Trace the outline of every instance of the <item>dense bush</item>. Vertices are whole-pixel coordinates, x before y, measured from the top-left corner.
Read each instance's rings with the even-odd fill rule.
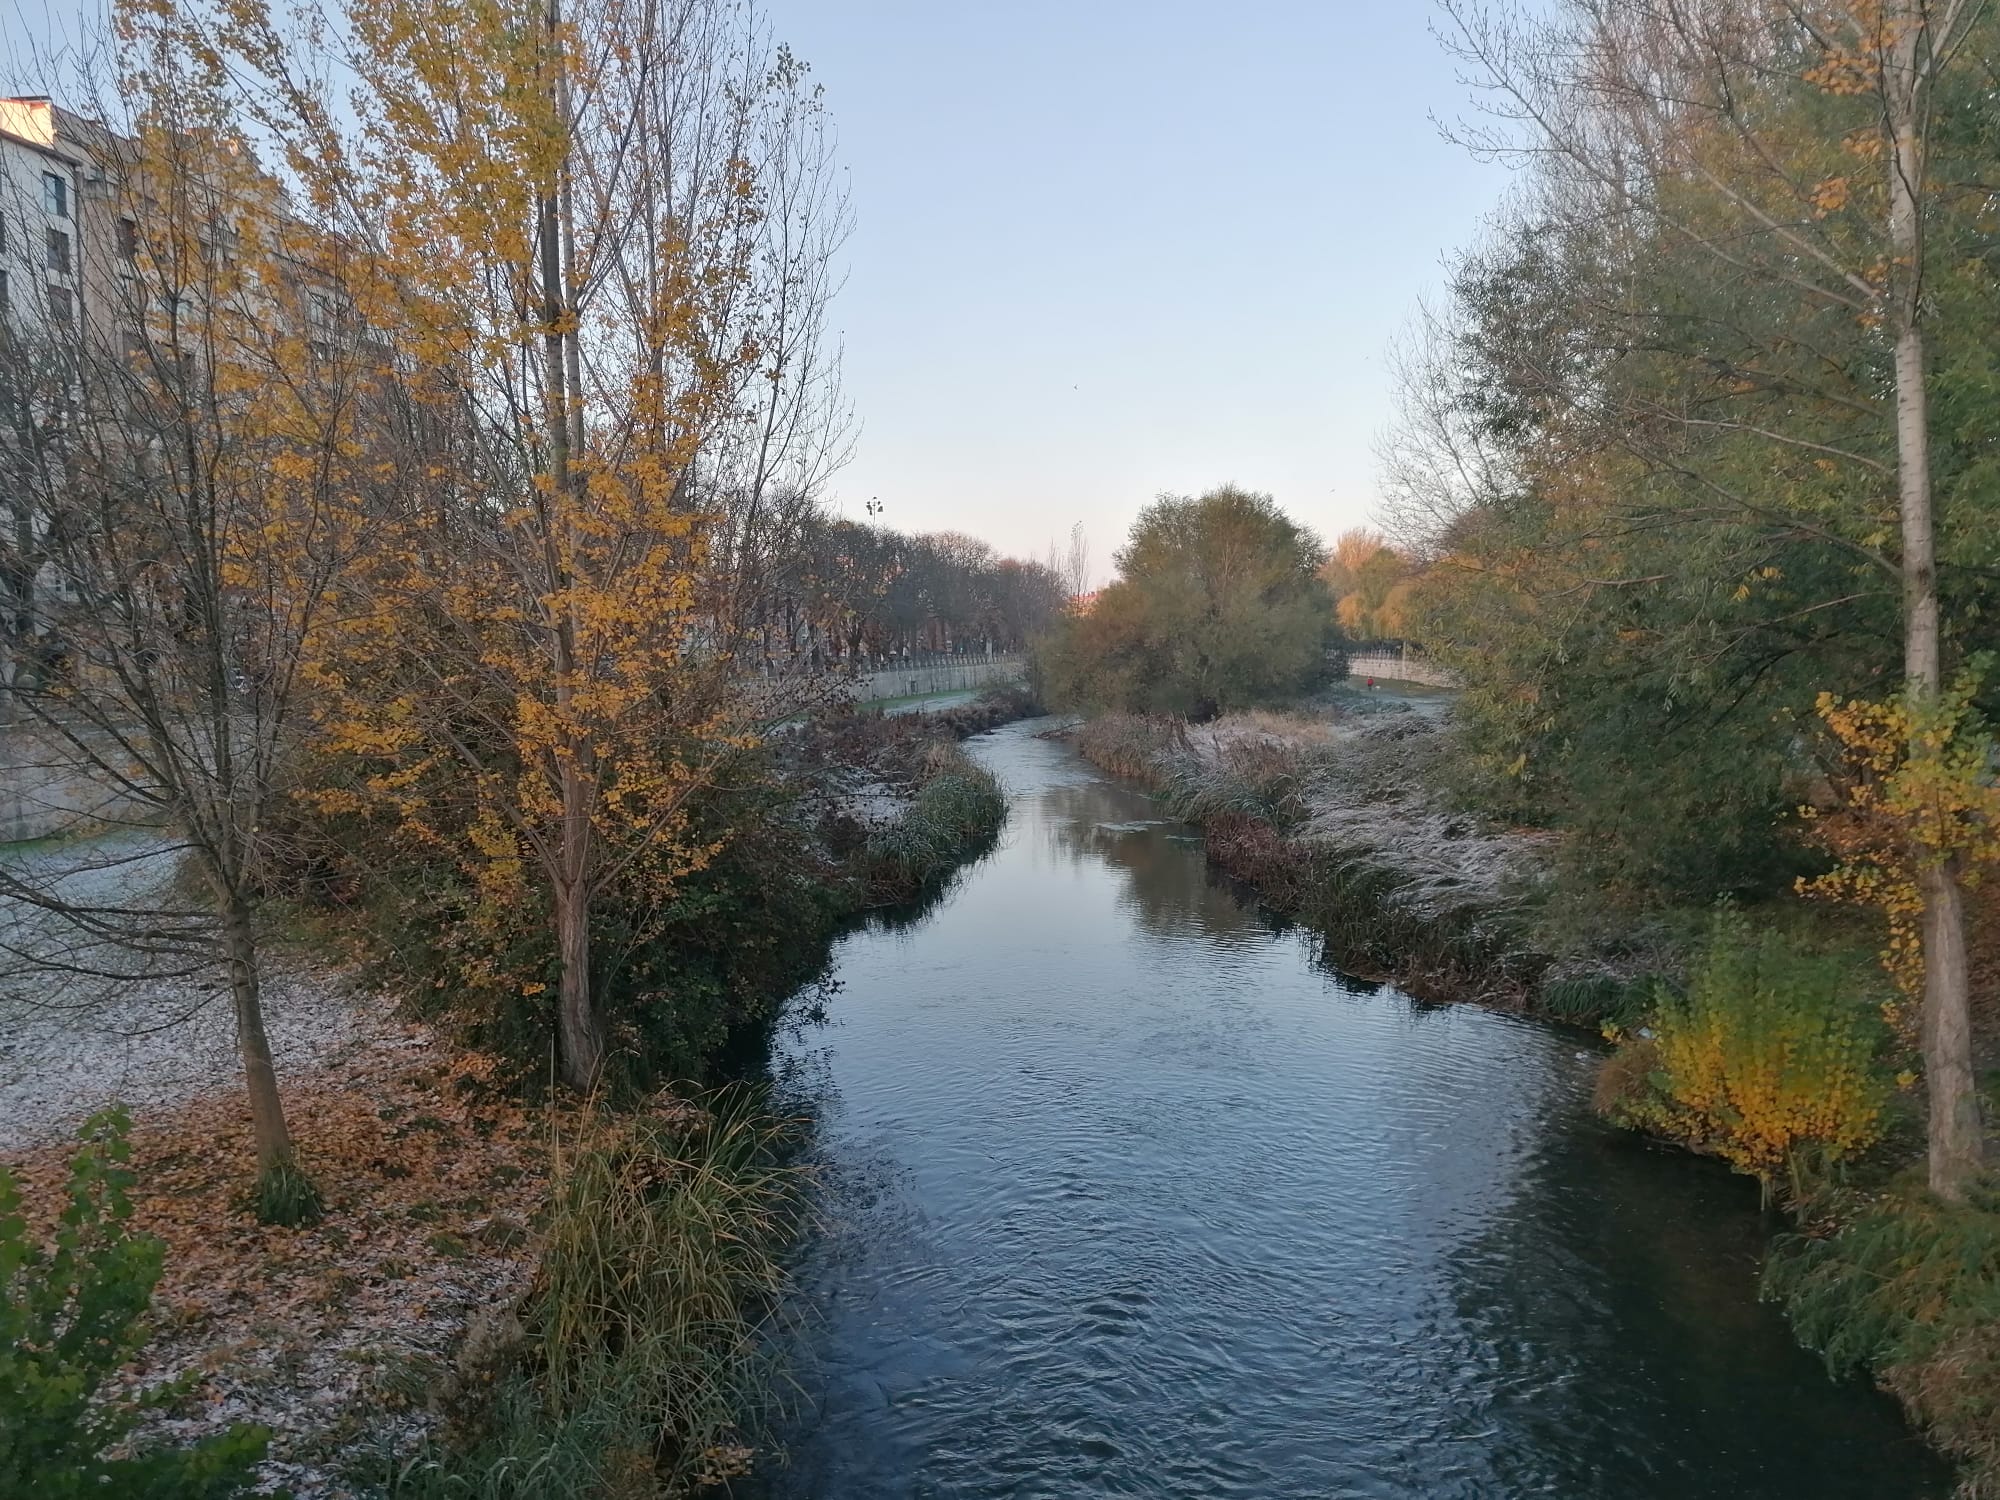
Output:
[[[592,910],[593,983],[612,1043],[606,1085],[620,1094],[641,1095],[669,1079],[701,1077],[734,1030],[763,1018],[822,962],[834,923],[858,901],[854,878],[836,866],[814,821],[803,785],[761,752],[745,756],[689,804],[686,840],[707,852],[705,862],[663,886],[643,870],[608,886]],[[345,898],[362,918],[355,926],[376,970],[407,995],[414,1010],[451,1027],[466,1043],[508,1059],[517,1084],[548,1083],[560,960],[552,922],[543,910],[495,902],[460,863],[384,824],[344,818],[313,827],[314,841],[345,844],[321,879],[300,889],[310,899]]]
[[[1807,1168],[1851,1158],[1878,1139],[1889,1088],[1878,1058],[1888,1034],[1874,997],[1857,990],[1855,969],[1845,959],[1802,953],[1780,933],[1754,931],[1740,913],[1724,907],[1714,917],[1707,943],[1684,991],[1657,985],[1650,1037],[1637,1033],[1625,1039],[1626,1053],[1612,1065],[1632,1086],[1610,1092],[1602,1101],[1615,1119],[1718,1154],[1768,1186],[1780,1169],[1791,1173],[1796,1191]],[[1631,1065],[1635,1054],[1655,1064],[1642,1070]]]
[[[127,1119],[116,1109],[96,1115],[85,1125],[56,1229],[46,1245],[32,1232],[12,1175],[0,1167],[0,1494],[64,1500],[114,1496],[121,1500],[218,1500],[242,1492],[268,1441],[262,1429],[241,1426],[189,1447],[151,1446],[134,1435],[143,1412],[180,1394],[174,1386],[135,1401],[110,1392],[107,1383],[143,1343],[142,1321],[161,1272],[163,1247],[157,1239],[132,1233]]]
[[[642,1097],[666,1081],[705,1078],[733,1038],[764,1020],[821,966],[839,923],[865,907],[919,897],[1000,825],[1006,804],[999,786],[955,748],[957,739],[1019,716],[1033,706],[1024,693],[1005,689],[938,715],[833,714],[736,757],[687,805],[679,842],[702,851],[700,863],[663,881],[645,867],[609,884],[594,903],[591,942],[594,992],[611,1041],[604,1085],[620,1097]],[[340,911],[382,980],[407,996],[412,1011],[446,1025],[466,1043],[506,1059],[510,1084],[533,1090],[551,1083],[560,958],[546,897],[529,885],[494,890],[487,865],[462,859],[445,843],[414,832],[379,804],[333,812],[303,798],[289,803],[272,844],[287,856],[269,872],[279,892],[310,909]],[[900,822],[871,832],[839,813],[828,791],[857,769],[913,794],[914,803]],[[444,797],[426,797],[433,824]]]
[[[1961,1493],[1969,1497],[2000,1497],[2000,1198],[1975,1192],[1966,1206],[1947,1206],[1923,1192],[1890,1195],[1863,1207],[1837,1233],[1823,1237],[1794,1236],[1775,1247],[1765,1277],[1765,1295],[1782,1303],[1803,1342],[1820,1352],[1836,1375],[1866,1370],[1899,1395],[1943,1448],[1971,1464]]]
[[[1314,534],[1292,523],[1270,498],[1226,486],[1195,499],[1165,496],[1143,512],[1116,558],[1121,577],[1100,592],[1087,612],[1061,618],[1036,647],[1034,669],[1040,694],[1052,708],[1170,713],[1205,719],[1225,710],[1293,698],[1326,678],[1328,646],[1336,634],[1333,597],[1317,574],[1324,552]]]

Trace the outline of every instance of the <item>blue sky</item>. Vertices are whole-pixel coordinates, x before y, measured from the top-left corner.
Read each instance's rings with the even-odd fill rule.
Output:
[[[1507,173],[1441,140],[1431,117],[1464,115],[1469,97],[1433,36],[1428,0],[1237,0],[1229,6],[1173,0],[764,0],[775,33],[811,64],[836,123],[858,223],[834,320],[846,343],[846,383],[862,426],[853,463],[833,481],[833,502],[853,515],[878,498],[887,523],[909,530],[961,529],[1030,556],[1083,521],[1101,574],[1135,513],[1159,491],[1194,492],[1228,480],[1273,493],[1294,517],[1330,535],[1367,519],[1375,504],[1374,440],[1392,416],[1386,347],[1504,191]],[[92,0],[0,0],[0,64],[89,5]]]
[[[826,87],[859,219],[836,321],[846,340],[846,381],[864,426],[854,462],[834,483],[849,510],[879,496],[889,523],[908,529],[958,528],[1031,554],[1082,519],[1102,572],[1131,519],[1158,491],[1194,492],[1228,480],[1273,493],[1293,516],[1329,534],[1367,519],[1375,498],[1374,439],[1392,415],[1385,351],[1424,293],[1440,286],[1442,256],[1471,239],[1506,187],[1506,173],[1441,140],[1430,115],[1463,116],[1469,97],[1433,36],[1426,0],[1238,0],[1227,7],[1167,0],[1021,0],[1007,5],[880,0],[772,0],[772,21]]]

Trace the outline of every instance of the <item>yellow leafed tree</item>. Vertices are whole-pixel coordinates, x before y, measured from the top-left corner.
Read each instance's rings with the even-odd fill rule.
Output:
[[[556,1025],[563,1076],[580,1089],[598,1081],[608,1042],[592,978],[592,904],[613,880],[664,892],[713,853],[685,831],[688,800],[750,739],[724,637],[703,607],[702,579],[717,521],[717,455],[759,398],[771,318],[757,263],[768,194],[758,170],[796,110],[804,73],[784,52],[766,57],[734,8],[711,0],[586,0],[573,7],[357,0],[321,27],[350,40],[357,126],[293,69],[296,37],[256,0],[241,0],[189,24],[241,76],[259,77],[254,102],[319,214],[357,247],[352,277],[360,319],[397,349],[403,410],[393,506],[367,580],[375,614],[320,662],[327,743],[376,767],[356,796],[391,800],[416,832],[450,840],[492,903],[546,902],[562,956]]]
[[[1890,1018],[1907,1033],[1922,1016],[1926,985],[1922,885],[1925,872],[1943,869],[1957,886],[1974,887],[2000,859],[2000,791],[1991,774],[1993,737],[1976,709],[1979,673],[1968,669],[1932,704],[1907,697],[1880,702],[1820,696],[1819,712],[1842,755],[1838,807],[1800,809],[1814,840],[1839,861],[1829,873],[1799,883],[1805,894],[1875,906],[1887,919],[1888,939],[1881,958],[1902,997]]]

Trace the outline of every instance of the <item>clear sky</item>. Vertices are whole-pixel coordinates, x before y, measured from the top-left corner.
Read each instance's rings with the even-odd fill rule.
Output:
[[[1003,5],[909,0],[769,0],[772,21],[826,87],[859,220],[835,322],[846,340],[846,381],[863,425],[854,463],[835,480],[835,498],[852,513],[879,497],[888,523],[906,529],[956,528],[1030,555],[1083,520],[1101,573],[1135,513],[1160,490],[1191,493],[1228,480],[1274,494],[1293,516],[1329,535],[1368,518],[1375,501],[1374,441],[1392,413],[1385,350],[1424,294],[1442,285],[1441,257],[1470,240],[1505,188],[1506,173],[1441,140],[1430,115],[1463,116],[1469,97],[1433,36],[1428,0],[1019,0]]]
[[[1469,98],[1432,34],[1428,0],[1008,0],[763,0],[776,34],[811,64],[836,123],[858,223],[834,320],[846,344],[845,380],[861,425],[854,462],[834,480],[832,500],[850,515],[879,498],[886,523],[908,530],[966,530],[1016,554],[1038,555],[1077,520],[1086,524],[1100,576],[1135,513],[1159,491],[1193,493],[1228,480],[1274,494],[1293,516],[1328,535],[1368,519],[1375,502],[1374,440],[1392,414],[1386,348],[1504,190],[1506,173],[1441,140],[1431,116],[1463,116]],[[0,0],[0,61],[18,66],[20,54],[102,0]]]

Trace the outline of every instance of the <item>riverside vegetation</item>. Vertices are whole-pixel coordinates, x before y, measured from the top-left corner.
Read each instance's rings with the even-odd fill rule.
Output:
[[[1703,912],[1680,905],[1638,907],[1580,884],[1555,835],[1496,822],[1453,790],[1463,731],[1354,694],[1318,704],[1225,716],[1208,724],[1114,712],[1089,717],[1073,733],[1085,759],[1152,787],[1170,815],[1201,825],[1215,867],[1251,887],[1274,912],[1319,933],[1328,960],[1359,976],[1389,979],[1423,999],[1476,1001],[1600,1028],[1616,1045],[1601,1068],[1595,1102],[1611,1120],[1729,1161],[1796,1213],[1803,1233],[1775,1243],[1765,1285],[1835,1374],[1870,1371],[1966,1469],[1966,1494],[1989,1493],[2000,1467],[2000,1369],[1990,1345],[2000,1274],[2000,1201],[1982,1189],[1963,1205],[1937,1203],[1907,1163],[1923,1137],[1908,1045],[1891,1023],[1897,991],[1877,961],[1880,938],[1782,897]]]
[[[1787,717],[1771,724],[1804,758],[1789,773],[1801,800],[1816,796],[1821,816],[1735,834],[1736,845],[1762,844],[1762,883],[1740,877],[1706,887],[1647,879],[1645,862],[1615,866],[1621,843],[1558,799],[1527,808],[1490,790],[1490,722],[1475,694],[1496,691],[1513,664],[1466,649],[1452,656],[1471,685],[1438,714],[1338,681],[1338,639],[1283,690],[1248,688],[1226,704],[1190,692],[1205,635],[1182,619],[1154,631],[1129,622],[1172,618],[1213,586],[1207,630],[1255,635],[1271,594],[1253,575],[1201,572],[1196,548],[1174,570],[1149,561],[1111,587],[1129,596],[1110,622],[1060,621],[1041,645],[1037,670],[1055,705],[1086,716],[1072,733],[1086,759],[1150,786],[1170,814],[1201,825],[1213,864],[1319,935],[1331,962],[1433,999],[1474,999],[1602,1029],[1614,1046],[1598,1078],[1597,1105],[1613,1121],[1724,1159],[1795,1213],[1802,1232],[1775,1245],[1766,1287],[1835,1372],[1869,1369],[1965,1467],[1967,1494],[1989,1493],[2000,1480],[2000,1368],[1989,1351],[2000,1205],[1981,1187],[1956,1204],[1936,1201],[1908,1166],[1926,1134],[1912,1019],[1911,951],[1891,910],[1826,902],[1820,892],[1855,875],[1854,846],[1881,854],[1884,818],[1857,829],[1855,807],[1898,793],[1883,781],[1904,762],[1891,729],[1872,769],[1855,770],[1853,733],[1803,741]],[[1460,578],[1446,566],[1405,563],[1415,583],[1397,609],[1451,611]],[[1980,889],[1971,904],[1975,994],[1991,994],[1995,909]],[[1333,577],[1356,578],[1351,558],[1381,543],[1348,537]],[[1173,510],[1204,509],[1204,501],[1164,501],[1138,528]],[[1150,712],[1162,701],[1199,702],[1195,716]],[[1984,731],[1965,713],[1958,734],[1976,748]],[[1318,559],[1307,555],[1290,566],[1302,581]]]
[[[1095,716],[1079,742],[1207,826],[1215,854],[1360,970],[1607,1027],[1606,1112],[1749,1171],[1799,1215],[1768,1284],[1835,1368],[1869,1368],[1966,1464],[1969,1493],[2000,1493],[1999,1227],[1980,1116],[1995,1045],[1995,489],[1999,14],[1954,0],[1644,7],[1566,0],[1523,17],[1444,0],[1445,32],[1496,108],[1471,143],[1530,162],[1517,197],[1403,351],[1404,419],[1387,444],[1390,545],[1350,536],[1328,551],[1267,498],[1232,486],[1148,509],[1093,608],[1060,615],[1055,569],[826,517],[815,498],[847,447],[824,310],[847,220],[819,97],[800,62],[720,0],[579,1],[518,27],[479,5],[357,0],[334,5],[119,3],[104,96],[63,127],[131,241],[89,337],[7,338],[5,489],[32,554],[4,571],[12,700],[116,806],[175,841],[186,878],[108,904],[7,866],[20,985],[203,975],[226,995],[241,1043],[242,1095],[91,1132],[81,1158],[23,1152],[0,1224],[0,1302],[20,1380],[0,1385],[0,1473],[231,1490],[264,1439],[230,1415],[185,1417],[127,1356],[157,1278],[161,1340],[254,1310],[435,1329],[430,1301],[513,1313],[421,1348],[241,1346],[343,1389],[391,1442],[273,1430],[260,1474],[309,1485],[343,1455],[412,1494],[657,1493],[739,1473],[753,1442],[740,1420],[798,1201],[774,1124],[699,1085],[855,914],[933,890],[1001,816],[1001,796],[928,725],[819,716],[830,664],[1033,637],[1042,697]],[[286,925],[353,950],[405,1013],[319,1077],[287,1077],[266,1033],[265,948]],[[1447,728],[1392,711],[1258,718],[1322,690],[1346,631],[1417,639],[1462,682]]]
[[[206,1091],[89,1144],[80,1197],[53,1142],[9,1152],[22,1206],[0,1215],[0,1306],[29,1379],[0,1385],[0,1471],[88,1488],[103,1476],[221,1495],[246,1478],[313,1496],[350,1482],[431,1495],[677,1494],[747,1462],[759,1331],[798,1207],[777,1124],[713,1088],[727,1051],[821,965],[839,924],[934,891],[998,827],[1005,801],[954,744],[1019,703],[890,721],[843,714],[841,678],[907,652],[1017,649],[1063,597],[1053,571],[956,534],[913,536],[831,515],[821,499],[850,437],[825,315],[849,218],[819,91],[753,12],[718,0],[581,0],[522,25],[487,6],[363,0],[308,7],[122,1],[84,54],[103,66],[28,114],[91,170],[88,220],[118,252],[85,322],[22,280],[0,347],[0,473],[16,555],[4,573],[8,705],[120,830],[0,869],[7,981],[79,1013],[122,986],[153,986],[187,1013],[226,997],[241,1068],[234,1099]],[[270,947],[289,941],[357,979],[345,1041],[296,1068],[273,1042]]]
[[[1965,1463],[1967,1494],[2000,1494],[2000,1369],[1990,1353],[1996,1219],[1985,1162],[1995,1056],[2000,798],[1995,779],[1995,347],[1986,334],[2000,314],[2000,235],[1989,188],[2000,149],[1991,103],[2000,21],[1992,7],[1925,2],[1637,7],[1573,0],[1529,12],[1444,0],[1442,34],[1491,107],[1459,132],[1470,147],[1521,162],[1518,191],[1399,352],[1403,415],[1385,443],[1385,511],[1401,561],[1364,577],[1359,546],[1327,565],[1356,625],[1412,637],[1461,682],[1448,734],[1413,756],[1400,799],[1541,840],[1537,878],[1453,908],[1453,889],[1399,872],[1388,839],[1312,838],[1293,785],[1340,783],[1371,741],[1231,755],[1196,743],[1193,769],[1174,730],[1093,729],[1101,740],[1154,736],[1155,746],[1105,751],[1217,815],[1217,850],[1306,911],[1345,889],[1354,904],[1315,915],[1363,959],[1377,913],[1412,981],[1476,969],[1491,992],[1609,1028],[1617,1045],[1601,1095],[1612,1116],[1725,1157],[1798,1211],[1801,1234],[1775,1248],[1768,1288],[1835,1368],[1869,1368]],[[1220,710],[1256,704],[1181,691],[1200,632],[1147,630],[1201,597],[1211,573],[1135,568],[1116,588],[1151,594],[1149,607],[1054,632],[1045,679],[1062,705],[1088,711]],[[1174,697],[1130,687],[1131,670],[1092,675],[1079,643],[1138,619],[1125,637]],[[1205,603],[1210,626],[1267,605],[1252,593]]]
[[[551,1086],[548,1008],[553,939],[482,926],[465,915],[477,892],[462,874],[397,852],[392,828],[343,816],[285,833],[299,859],[272,900],[316,946],[353,951],[406,1018],[372,1055],[294,1085],[317,1129],[311,1162],[324,1217],[302,1228],[256,1227],[235,1177],[242,1123],[215,1097],[130,1133],[119,1116],[91,1126],[62,1210],[64,1155],[54,1147],[28,1152],[0,1195],[0,1300],[25,1377],[0,1398],[0,1464],[87,1488],[107,1472],[139,1494],[224,1496],[273,1477],[315,1495],[336,1476],[367,1493],[419,1496],[636,1496],[678,1493],[750,1470],[773,1377],[767,1325],[780,1314],[785,1257],[807,1213],[796,1124],[769,1116],[752,1087],[716,1083],[729,1050],[817,971],[841,925],[936,892],[1000,827],[1006,800],[956,741],[1025,712],[1025,696],[1001,692],[937,715],[830,712],[775,738],[745,782],[715,788],[717,820],[758,812],[665,911],[603,910],[621,960],[602,987],[615,1061],[587,1099]],[[216,1354],[247,1304],[272,1358],[254,1367]],[[212,1419],[185,1413],[195,1386],[228,1396]],[[328,1396],[303,1425],[295,1420],[302,1374]],[[321,1309],[291,1338],[281,1306]],[[113,1456],[135,1422],[143,1440],[131,1459]],[[279,1432],[253,1419],[268,1411],[288,1421]]]

